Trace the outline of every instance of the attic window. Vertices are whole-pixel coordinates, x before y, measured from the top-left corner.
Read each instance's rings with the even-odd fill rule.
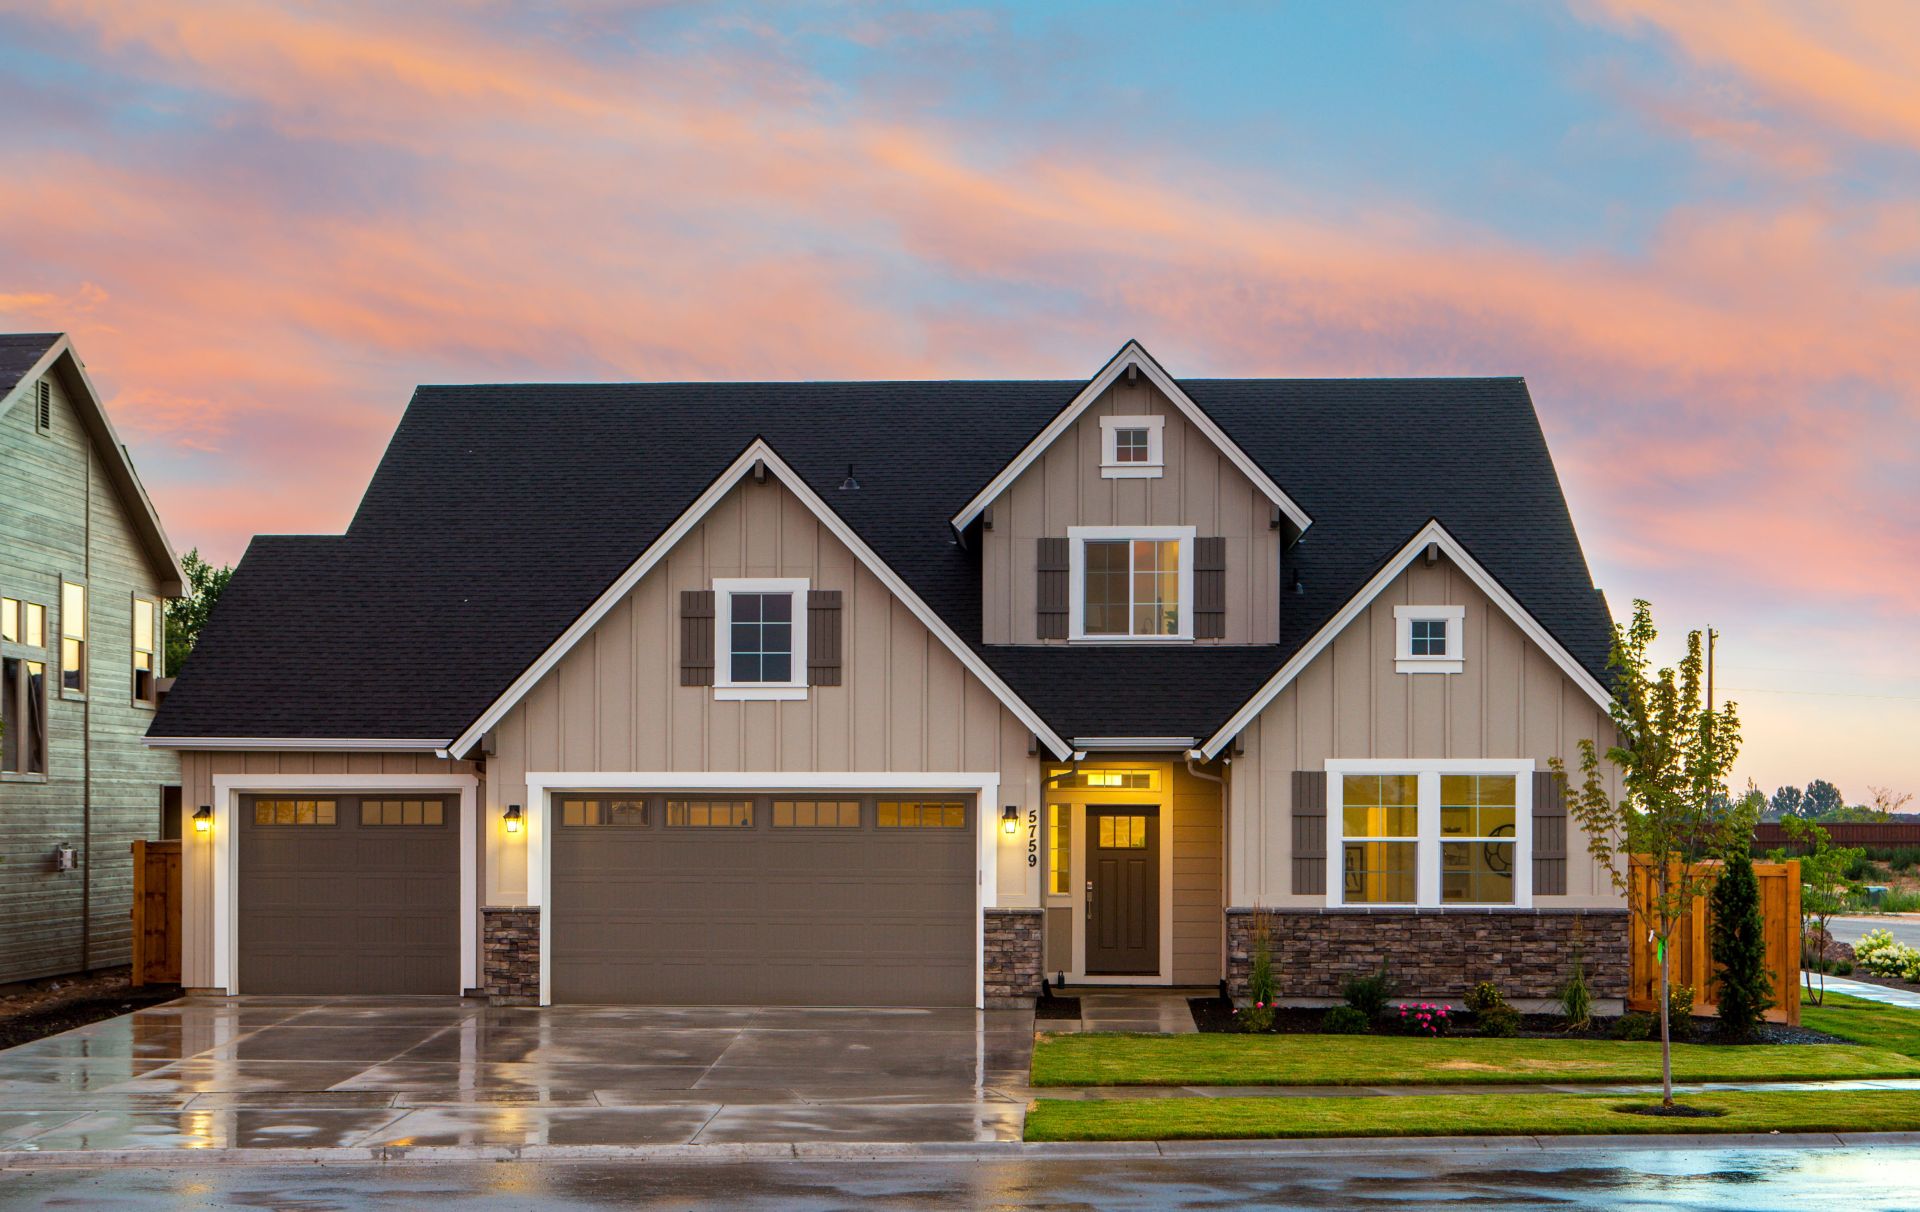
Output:
[[[1101,473],[1104,478],[1159,478],[1163,473],[1163,444],[1164,416],[1141,415],[1137,416],[1111,416],[1101,418],[1102,440],[1102,460]]]
[[[35,423],[36,431],[42,434],[50,434],[52,407],[50,381],[43,378],[35,386]]]
[[[1464,607],[1456,605],[1396,606],[1396,670],[1402,673],[1461,673],[1464,668]]]

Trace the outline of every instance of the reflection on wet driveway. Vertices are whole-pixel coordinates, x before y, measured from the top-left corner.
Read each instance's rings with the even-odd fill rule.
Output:
[[[0,1053],[0,1151],[363,1146],[626,1145],[814,1140],[876,1142],[1016,1140],[1021,1134],[1033,1019],[1021,1011],[707,1008],[495,1008],[456,999],[253,999],[187,998]]]

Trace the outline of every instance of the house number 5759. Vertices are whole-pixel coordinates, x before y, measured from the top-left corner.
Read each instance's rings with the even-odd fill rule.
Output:
[[[1038,861],[1038,824],[1039,814],[1037,808],[1030,807],[1027,811],[1027,852],[1026,859],[1029,867],[1037,867]]]

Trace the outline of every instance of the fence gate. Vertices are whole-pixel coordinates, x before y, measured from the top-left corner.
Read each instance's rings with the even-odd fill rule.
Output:
[[[1798,861],[1752,864],[1759,886],[1766,947],[1765,965],[1771,977],[1774,1004],[1765,1014],[1766,1021],[1798,1025],[1800,1021],[1801,906]],[[1669,939],[1672,952],[1671,979],[1675,985],[1689,985],[1694,989],[1696,1014],[1717,1014],[1717,985],[1711,948],[1710,901],[1705,895],[1697,897]],[[1631,974],[1627,1004],[1630,1009],[1657,1013],[1659,1006],[1660,965],[1654,941],[1648,935],[1646,918],[1636,912],[1632,922]],[[1636,907],[1647,904],[1654,876],[1653,865],[1637,855],[1631,866],[1631,903]],[[1721,863],[1700,863],[1695,870],[1717,871]]]
[[[131,913],[132,956],[131,985],[178,984],[181,978],[181,841],[143,841],[132,842],[134,883]]]

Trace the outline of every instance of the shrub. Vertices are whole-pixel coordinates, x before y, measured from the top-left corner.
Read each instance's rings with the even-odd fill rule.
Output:
[[[1562,989],[1560,999],[1565,1028],[1570,1031],[1584,1031],[1590,1027],[1593,1001],[1590,987],[1584,975],[1584,967],[1580,955],[1576,951],[1572,974]]]
[[[1879,928],[1868,932],[1854,947],[1855,964],[1866,973],[1882,977],[1920,982],[1920,951],[1894,939],[1887,929]]]
[[[1355,1035],[1368,1033],[1373,1022],[1362,1012],[1349,1005],[1340,1005],[1328,1008],[1322,1020],[1321,1029],[1324,1033],[1342,1035]]]
[[[1612,1035],[1621,1040],[1647,1040],[1655,1033],[1657,1024],[1653,1016],[1643,1012],[1632,1012],[1623,1015],[1614,1022]]]
[[[1399,1007],[1397,1019],[1399,1028],[1405,1033],[1418,1036],[1437,1037],[1448,1033],[1451,1017],[1449,1008],[1443,1004],[1419,1003]]]
[[[1392,996],[1393,988],[1387,965],[1383,962],[1379,970],[1371,976],[1358,976],[1348,979],[1343,988],[1343,995],[1348,1005],[1365,1015],[1370,1022],[1378,1019],[1386,1010]]]
[[[1766,1009],[1773,1004],[1771,980],[1767,970],[1765,938],[1759,887],[1749,854],[1737,848],[1727,854],[1721,875],[1711,893],[1711,950],[1718,972],[1718,1015],[1724,1031],[1732,1038],[1748,1039],[1762,1020]]]
[[[1477,1012],[1476,1020],[1484,1034],[1491,1037],[1508,1038],[1518,1035],[1521,1027],[1521,1014],[1509,1004],[1501,1003]]]
[[[1490,981],[1483,981],[1472,986],[1465,998],[1466,1007],[1477,1015],[1493,1008],[1506,1005],[1505,999],[1496,984]]]
[[[1669,1030],[1672,1039],[1686,1040],[1694,1037],[1694,1012],[1695,994],[1692,986],[1677,984],[1669,986],[1668,1007]]]
[[[1248,988],[1250,1004],[1238,1013],[1238,1024],[1243,1031],[1258,1033],[1272,1029],[1275,1016],[1275,980],[1272,965],[1271,922],[1265,911],[1256,910],[1253,919],[1253,931]]]

